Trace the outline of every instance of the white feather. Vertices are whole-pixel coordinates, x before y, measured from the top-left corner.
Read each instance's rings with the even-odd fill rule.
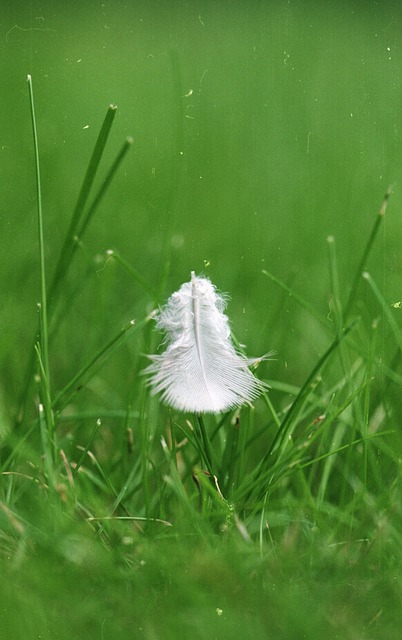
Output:
[[[218,293],[209,279],[197,276],[192,272],[191,281],[184,284],[168,300],[157,316],[157,327],[165,332],[167,347],[163,354],[150,356],[153,362],[144,372],[149,375],[153,393],[161,393],[162,400],[168,405],[178,410],[200,413],[218,413],[231,409],[256,398],[268,386],[253,376],[248,367],[259,360],[246,358],[236,351],[230,337],[229,321],[224,313],[225,301],[222,295]]]

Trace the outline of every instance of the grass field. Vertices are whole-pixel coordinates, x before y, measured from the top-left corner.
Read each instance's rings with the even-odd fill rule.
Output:
[[[37,3],[2,10],[1,164],[3,187],[0,217],[2,235],[0,334],[0,636],[14,640],[33,638],[52,640],[143,638],[147,640],[305,639],[398,640],[402,623],[401,359],[402,267],[401,180],[402,108],[400,8],[398,3],[296,2],[263,3],[157,2]],[[235,338],[251,357],[276,352],[257,366],[256,375],[271,386],[254,404],[228,413],[200,417],[168,409],[150,391],[142,372],[164,338],[156,331],[152,314],[193,272],[205,275],[229,295],[227,311]]]

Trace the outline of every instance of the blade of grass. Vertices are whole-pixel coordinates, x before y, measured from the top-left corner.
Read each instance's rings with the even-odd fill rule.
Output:
[[[194,419],[194,433],[198,441],[199,448],[201,455],[201,462],[205,464],[212,478],[217,475],[217,465],[211,444],[204,422],[203,417],[199,414],[195,414]]]
[[[41,181],[38,140],[32,82],[31,74],[27,78],[29,93],[31,117],[33,136],[37,199],[37,216],[38,230],[39,250],[40,272],[40,294],[41,298],[40,307],[40,332],[41,360],[45,377],[50,388],[49,362],[48,343],[48,319],[47,315],[48,311],[47,298],[45,258],[43,219]]]
[[[323,460],[335,455],[340,452],[346,450],[364,442],[364,438],[359,438],[354,440],[324,454],[311,460],[304,462],[300,464],[300,468],[306,468],[317,463],[318,461]],[[395,432],[392,430],[387,430],[372,434],[367,436],[367,440],[370,441],[376,438],[393,434]]]
[[[365,280],[367,281],[379,303],[391,329],[394,335],[394,337],[400,351],[402,351],[402,333],[392,313],[390,305],[386,302],[379,289],[373,279],[366,270],[362,275]]]
[[[111,516],[114,514],[120,505],[122,505],[124,510],[126,510],[122,503],[126,496],[133,488],[135,492],[135,485],[140,485],[142,488],[141,469],[141,461],[138,459],[132,467],[128,477],[125,480],[122,487],[109,511]]]
[[[82,452],[81,456],[72,471],[73,477],[76,476],[86,457],[90,447],[102,423],[100,419],[98,419],[87,443],[85,447]]]
[[[53,311],[54,304],[58,299],[58,288],[66,274],[72,262],[74,255],[78,248],[85,250],[82,240],[84,234],[101,202],[105,195],[121,164],[133,142],[132,138],[128,138],[123,145],[108,172],[92,203],[87,211],[82,214],[81,219],[77,221],[77,225],[72,236],[67,235],[65,241],[64,258],[64,267],[60,271],[57,281],[54,278],[49,295]],[[52,338],[54,334],[54,330],[59,324],[56,320],[54,312],[52,315],[53,326]]]
[[[135,282],[137,282],[152,298],[156,306],[158,300],[158,295],[156,291],[152,288],[144,277],[126,260],[119,254],[112,250],[108,250],[106,254],[115,260],[128,272]]]
[[[54,425],[54,421],[52,409],[52,405],[50,393],[50,389],[46,375],[45,366],[43,360],[43,356],[41,346],[39,342],[35,346],[35,350],[37,358],[39,369],[41,385],[41,395],[43,407],[50,438],[53,439]]]
[[[271,472],[273,463],[277,466],[286,449],[287,443],[292,431],[292,419],[296,411],[305,401],[312,391],[314,381],[325,364],[331,355],[339,345],[340,341],[344,339],[357,323],[358,319],[355,319],[343,332],[341,335],[337,336],[319,360],[308,376],[292,404],[286,414],[268,450],[254,470],[239,489],[239,493],[249,492],[247,500],[251,500],[253,494],[263,495],[267,489],[262,479]],[[274,460],[272,457],[276,451],[277,454]]]
[[[310,393],[312,384],[324,365],[343,339],[347,336],[357,323],[358,319],[356,319],[347,326],[341,334],[337,336],[319,360],[306,379],[304,383],[286,415],[264,459],[268,459],[277,449],[282,449],[289,434],[290,423],[294,413],[299,406]]]
[[[151,455],[150,454],[151,443],[153,439],[151,435],[151,421],[149,417],[149,410],[148,395],[145,388],[141,390],[139,411],[140,415],[139,421],[140,447],[140,473],[145,511],[145,515],[149,518],[151,510],[151,498],[150,475],[149,471]]]
[[[334,312],[336,333],[338,335],[341,333],[343,325],[343,317],[340,293],[340,288],[335,246],[335,239],[332,235],[327,237],[327,242],[329,253],[329,263],[330,283],[332,295],[332,300]]]
[[[170,81],[172,88],[172,95],[174,100],[173,109],[174,118],[173,121],[174,133],[173,137],[174,143],[173,152],[171,158],[171,173],[170,184],[164,199],[164,204],[166,224],[162,249],[158,281],[159,282],[157,300],[164,298],[163,293],[165,289],[170,269],[172,246],[172,242],[171,238],[174,221],[174,217],[173,213],[177,197],[180,192],[180,183],[184,169],[183,158],[185,110],[183,96],[184,95],[181,65],[178,53],[174,48],[169,51],[169,59],[171,71]]]
[[[58,286],[60,281],[68,267],[71,248],[74,244],[74,239],[77,234],[87,201],[97,173],[99,166],[110,132],[116,113],[117,107],[111,104],[108,109],[100,131],[91,157],[87,169],[70,222],[70,223],[55,271],[51,287],[51,291],[54,293]]]
[[[53,486],[53,462],[52,447],[49,441],[49,437],[44,410],[44,407],[40,402],[39,407],[39,423],[44,464],[47,481],[49,486]]]
[[[327,319],[323,317],[320,313],[301,296],[290,287],[282,281],[272,274],[266,270],[262,270],[262,273],[269,278],[269,279],[280,287],[303,308],[314,317],[322,324],[327,328],[330,326]]]
[[[392,186],[389,186],[385,194],[382,204],[374,222],[371,233],[357,267],[355,277],[352,283],[348,299],[344,309],[344,318],[347,319],[350,314],[360,283],[362,273],[366,270],[368,257],[375,241],[380,227],[384,219],[388,204],[389,199],[392,192]]]
[[[130,136],[123,144],[107,174],[100,188],[91,205],[83,217],[81,225],[77,224],[77,231],[75,236],[81,239],[93,216],[100,203],[111,183],[127,153],[133,144],[133,140]],[[75,242],[71,244],[75,247]]]
[[[39,315],[40,338],[35,348],[40,374],[40,390],[41,402],[39,410],[39,422],[41,433],[42,445],[50,483],[53,476],[53,467],[55,459],[54,422],[51,406],[50,372],[49,361],[48,311],[46,277],[42,199],[39,150],[34,101],[32,79],[30,74],[27,78],[29,93],[33,138],[35,162],[35,167],[37,198],[37,212],[40,276],[40,294],[41,300],[38,304]]]
[[[373,383],[373,370],[375,357],[378,322],[375,321],[372,323],[373,335],[369,345],[369,354],[367,362],[366,374],[365,379],[366,385],[363,402],[363,420],[362,425],[363,447],[363,486],[365,491],[367,487],[368,463],[368,450],[367,443],[370,415],[370,410],[371,394]]]
[[[54,279],[52,285],[50,292],[50,299],[53,305],[58,299],[59,286],[66,274],[72,262],[75,253],[78,248],[83,248],[82,237],[106,193],[132,143],[132,139],[128,138],[123,145],[107,174],[92,203],[87,211],[82,214],[81,219],[77,221],[77,225],[72,236],[67,235],[65,241],[64,258],[64,266],[60,271],[58,279]],[[54,323],[54,327],[58,327],[58,323]]]
[[[184,486],[178,470],[176,466],[175,461],[172,457],[171,452],[164,437],[161,437],[161,445],[167,462],[169,466],[170,475],[165,477],[165,481],[169,487],[179,500],[180,504],[186,512],[187,518],[187,522],[194,527],[198,535],[203,536],[203,532],[205,524],[201,516],[194,506]]]
[[[106,345],[101,348],[89,362],[80,369],[77,373],[54,398],[52,405],[54,409],[59,412],[63,409],[77,392],[76,386],[78,382],[84,378],[86,382],[99,370],[99,366],[104,362],[103,358],[112,353],[113,347],[116,347],[129,330],[134,328],[137,330],[143,326],[149,321],[149,316],[138,323],[133,320],[120,330],[118,334],[111,339]],[[90,377],[86,377],[88,373],[92,373]]]
[[[86,205],[105,147],[115,115],[117,107],[110,104],[96,142],[83,182],[64,242],[54,274],[47,298],[46,319],[48,315],[50,306],[56,302],[60,284],[71,262],[71,258],[77,246],[76,240]],[[85,229],[88,224],[122,160],[131,144],[131,139],[127,139],[110,170],[93,203],[84,221]],[[21,398],[19,404],[20,408],[16,421],[17,428],[24,421],[27,411],[35,361],[34,353],[27,366],[26,383],[22,388]],[[49,332],[46,326],[45,334],[49,337]],[[56,328],[58,323],[53,323]]]
[[[240,421],[238,415],[234,424],[229,420],[226,426],[226,441],[224,450],[222,455],[220,469],[220,473],[224,489],[224,494],[230,496],[239,476],[238,470],[238,466],[236,463],[239,453],[239,437]]]
[[[334,312],[335,325],[336,335],[340,334],[344,325],[344,319],[341,298],[337,257],[335,239],[332,235],[327,238],[329,254],[329,264],[330,280],[332,296],[332,305]],[[341,342],[338,349],[339,359],[347,386],[351,393],[355,385],[359,385],[359,381],[353,373],[353,369],[350,350],[344,342]],[[360,429],[364,429],[363,424],[364,419],[360,407],[360,403],[353,403],[350,408],[352,415],[351,421],[353,432],[358,433]],[[334,433],[334,442],[332,446],[335,446],[335,440],[343,437],[343,429],[338,425]],[[319,492],[318,497],[319,504],[322,504],[323,498]],[[348,438],[352,437],[351,432]]]
[[[236,458],[232,460],[232,465],[236,465],[236,474],[238,482],[242,482],[246,476],[250,459],[250,451],[247,445],[249,438],[249,434],[255,432],[255,425],[251,424],[255,413],[247,410],[240,413],[239,431],[237,445],[238,445]]]
[[[87,518],[87,521],[92,522],[97,521],[101,522],[106,521],[129,521],[145,523],[157,523],[169,527],[174,526],[171,522],[158,518],[150,518],[139,516],[92,516]]]

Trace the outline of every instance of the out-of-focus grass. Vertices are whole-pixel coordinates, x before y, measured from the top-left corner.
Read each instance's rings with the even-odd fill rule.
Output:
[[[0,494],[0,628],[11,638],[225,638],[321,638],[323,634],[348,638],[400,638],[401,615],[400,364],[400,190],[399,183],[401,103],[399,9],[391,3],[365,8],[299,3],[267,5],[152,3],[87,4],[78,10],[54,3],[4,11],[1,124],[3,135],[0,160],[3,174],[1,283]],[[209,481],[194,443],[193,417],[169,412],[148,395],[141,372],[158,343],[148,313],[190,275],[191,270],[204,271],[222,290],[230,292],[229,314],[237,337],[254,355],[277,349],[276,359],[260,366],[257,373],[273,385],[268,397],[236,414],[205,420],[218,465],[217,486]],[[77,197],[108,103],[119,106],[87,205],[91,203],[128,135],[135,141],[84,233],[68,257],[68,270],[49,299],[49,391],[55,420],[54,440],[47,414],[38,414],[38,379],[27,365],[34,356],[40,294],[34,167],[25,80],[28,72],[34,79],[42,179],[46,273],[49,290]],[[394,189],[363,264],[361,260],[389,183]]]
[[[189,633],[196,639],[241,637],[263,639],[270,633],[278,638],[319,638],[323,632],[348,638],[397,639],[401,622],[401,583],[394,565],[401,549],[391,543],[392,531],[387,517],[380,519],[375,545],[363,539],[352,538],[331,544],[312,528],[305,512],[301,513],[294,503],[294,521],[287,524],[285,537],[279,546],[259,555],[253,546],[239,540],[218,539],[213,545],[200,542],[197,538],[178,535],[163,539],[140,536],[124,526],[114,541],[112,550],[106,551],[85,532],[70,524],[69,530],[46,539],[47,546],[26,549],[30,561],[1,561],[2,629],[12,638],[32,637],[74,639],[85,633],[88,638],[109,637],[119,639],[124,637],[167,638],[185,637]]]

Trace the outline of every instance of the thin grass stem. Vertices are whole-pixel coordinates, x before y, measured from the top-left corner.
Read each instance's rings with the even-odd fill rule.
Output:
[[[336,332],[338,336],[341,333],[343,325],[343,317],[340,294],[340,289],[339,278],[336,254],[335,239],[333,235],[327,237],[327,241],[329,252],[329,265],[330,281],[332,296],[332,304],[334,311]]]
[[[56,448],[54,436],[55,435],[54,420],[51,404],[50,392],[43,361],[40,343],[35,346],[41,382],[41,391],[42,401],[39,406],[39,423],[41,438],[43,456],[50,486],[53,486],[54,466],[56,458]]]
[[[38,140],[35,111],[32,81],[32,76],[28,74],[27,78],[29,93],[31,117],[34,149],[37,198],[37,217],[38,229],[39,251],[40,273],[40,294],[41,298],[40,307],[40,333],[41,355],[43,367],[47,383],[50,388],[49,358],[48,345],[48,319],[47,314],[48,310],[47,299],[46,274],[45,261],[44,235],[43,220],[42,200],[41,177]]]
[[[47,379],[46,374],[42,351],[40,341],[35,346],[35,350],[37,358],[40,376],[41,384],[41,393],[42,401],[44,408],[44,412],[51,437],[53,437],[54,421],[52,410],[52,406],[49,383]]]
[[[86,457],[90,447],[102,423],[100,419],[98,419],[86,445],[82,452],[81,456],[72,471],[73,477],[77,475]]]
[[[365,380],[366,383],[363,401],[363,421],[362,425],[363,447],[363,483],[365,492],[367,488],[368,470],[368,448],[367,444],[370,415],[370,405],[372,385],[374,359],[375,357],[378,322],[374,321],[372,325],[373,331],[373,335],[370,341]]]

